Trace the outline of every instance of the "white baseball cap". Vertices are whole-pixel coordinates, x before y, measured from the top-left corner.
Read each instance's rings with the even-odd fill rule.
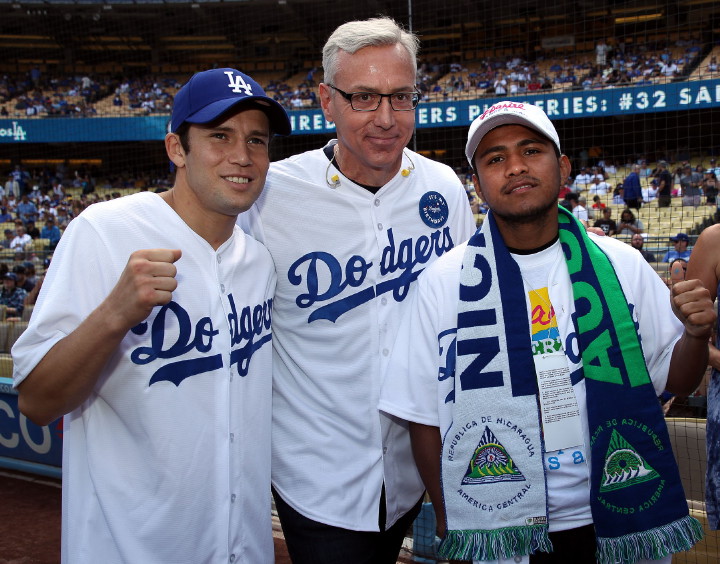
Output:
[[[473,157],[478,146],[485,135],[490,131],[498,126],[514,124],[526,126],[539,132],[552,141],[561,153],[559,137],[555,128],[550,120],[543,110],[537,106],[527,103],[507,101],[502,101],[495,104],[474,120],[469,129],[465,153],[470,165],[473,166]]]

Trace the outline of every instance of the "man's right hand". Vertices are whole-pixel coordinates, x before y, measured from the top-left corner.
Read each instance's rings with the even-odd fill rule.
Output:
[[[147,318],[154,307],[167,304],[172,299],[172,293],[177,287],[177,267],[173,264],[183,255],[179,249],[144,249],[133,252],[117,283],[105,301],[104,306],[110,309],[107,313],[115,318],[119,325],[128,330]]]

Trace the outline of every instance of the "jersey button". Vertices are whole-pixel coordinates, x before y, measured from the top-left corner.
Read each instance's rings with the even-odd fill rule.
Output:
[[[234,503],[236,499],[236,494],[232,494],[231,497],[231,502]]]
[[[383,225],[382,223],[378,223],[377,226],[378,230],[382,230],[383,229]]]
[[[381,300],[381,304],[383,305],[387,305],[387,298],[385,297],[384,296]]]
[[[385,348],[386,349],[383,349],[382,353],[384,356],[388,356],[389,352],[389,349]]]
[[[235,558],[235,554],[231,554],[229,558],[229,560],[231,563],[234,562]]]
[[[225,287],[224,284],[221,284],[220,287],[222,293],[226,292],[225,291]]]
[[[234,442],[234,433],[230,433],[230,442]]]
[[[374,204],[376,207],[379,206],[380,206],[380,201],[379,199],[375,199]]]
[[[217,262],[220,263],[222,262],[222,258],[221,256],[217,256]]]

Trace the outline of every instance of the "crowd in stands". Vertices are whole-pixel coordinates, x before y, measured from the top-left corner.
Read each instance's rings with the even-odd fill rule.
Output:
[[[437,101],[488,96],[513,96],[536,92],[575,89],[585,90],[633,85],[641,85],[686,78],[693,72],[697,78],[711,78],[719,75],[716,50],[705,54],[700,43],[692,39],[676,41],[672,44],[630,43],[618,39],[607,42],[600,39],[593,50],[580,51],[560,57],[535,56],[532,60],[515,55],[478,57],[474,60],[447,62],[437,60],[420,62],[418,70],[418,86],[422,101]],[[152,75],[137,77],[86,74],[70,77],[49,76],[36,66],[20,76],[5,75],[0,80],[0,117],[44,117],[63,116],[90,117],[96,115],[137,115],[166,114],[171,111],[174,96],[184,77]],[[285,77],[274,72],[264,80],[262,75],[256,76],[267,92],[288,109],[319,108],[317,92],[321,69],[314,67],[304,72]]]

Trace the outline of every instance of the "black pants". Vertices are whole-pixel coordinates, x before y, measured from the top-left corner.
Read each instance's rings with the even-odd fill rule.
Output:
[[[530,564],[595,564],[596,540],[594,526],[590,524],[579,528],[555,532],[549,534],[553,547],[553,553],[540,552],[530,555]]]
[[[332,526],[314,521],[304,516],[289,506],[273,487],[273,494],[289,554],[293,564],[395,564],[406,533],[420,511],[422,499],[406,514],[387,530],[384,526],[385,496],[381,496],[379,517],[381,532],[355,531]]]

